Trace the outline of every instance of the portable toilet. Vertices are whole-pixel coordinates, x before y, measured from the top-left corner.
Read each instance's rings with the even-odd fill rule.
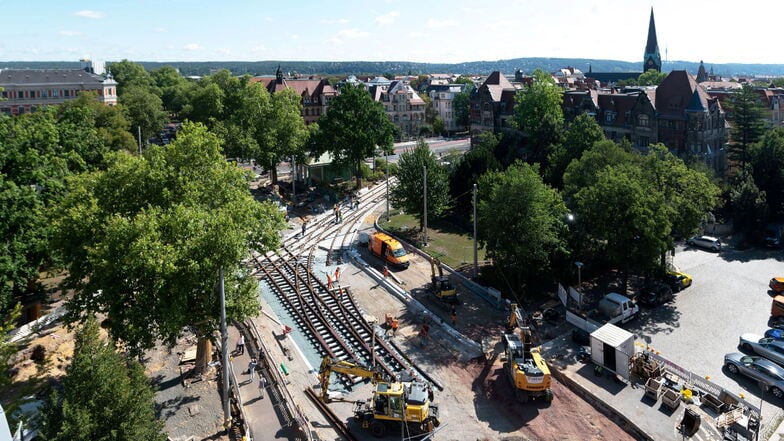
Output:
[[[630,359],[634,353],[634,335],[631,333],[612,324],[605,324],[590,334],[591,354],[593,363],[613,372],[628,380],[629,378],[629,367]]]

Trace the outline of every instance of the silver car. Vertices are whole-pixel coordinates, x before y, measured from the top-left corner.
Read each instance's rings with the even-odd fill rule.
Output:
[[[754,353],[781,365],[784,365],[784,342],[776,340],[772,338],[766,338],[757,334],[751,333],[745,333],[740,338],[739,347],[744,351]]]
[[[729,353],[724,356],[724,365],[729,372],[734,375],[739,373],[756,381],[767,386],[769,392],[778,399],[784,398],[784,369],[771,361],[758,356],[750,356],[740,353]]]
[[[688,245],[695,246],[707,249],[716,252],[720,251],[722,246],[720,239],[710,236],[706,236],[697,236],[690,238],[687,242]]]

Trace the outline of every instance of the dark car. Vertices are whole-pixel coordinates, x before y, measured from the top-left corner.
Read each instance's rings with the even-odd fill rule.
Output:
[[[765,231],[763,239],[765,246],[771,248],[778,248],[781,244],[781,240],[779,232],[775,229],[770,228]]]
[[[660,282],[656,282],[645,287],[637,298],[637,300],[641,305],[653,307],[671,301],[674,297],[672,288],[666,284]]]
[[[673,292],[679,292],[683,289],[692,285],[692,278],[687,274],[681,272],[673,271],[669,271],[665,274],[663,279],[665,283],[669,285]]]

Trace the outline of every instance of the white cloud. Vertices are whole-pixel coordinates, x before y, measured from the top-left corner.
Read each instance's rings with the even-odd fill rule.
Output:
[[[167,32],[167,28],[163,27],[158,27],[153,30],[157,33],[163,33]]]
[[[214,50],[214,54],[215,53],[223,55],[227,55],[231,54],[231,50],[228,48],[218,48]]]
[[[512,28],[520,27],[521,23],[518,19],[504,19],[491,23],[486,27],[489,29]]]
[[[336,37],[331,37],[324,42],[331,45],[342,45],[344,41]]]
[[[183,49],[190,51],[195,51],[200,50],[203,48],[197,43],[190,43],[183,46]]]
[[[251,53],[255,53],[266,52],[267,48],[263,45],[257,45],[253,47],[250,50]]]
[[[430,18],[426,23],[427,27],[432,28],[440,28],[445,27],[456,26],[458,23],[455,21],[450,19],[440,20]]]
[[[82,35],[82,33],[78,31],[63,30],[58,32],[58,34],[62,36],[70,37]]]
[[[380,24],[384,25],[393,23],[395,20],[399,15],[400,14],[396,11],[392,11],[388,13],[387,14],[376,17],[375,20],[378,24]]]
[[[424,34],[420,32],[416,31],[412,31],[407,34],[408,37],[413,38],[418,38],[424,36]]]
[[[338,19],[321,19],[320,22],[322,24],[348,24],[349,22],[350,21],[344,18],[340,18]]]
[[[344,29],[338,32],[338,37],[353,38],[359,38],[366,37],[370,35],[368,32],[353,28],[351,29]]]
[[[292,39],[298,39],[299,37],[299,35],[297,34],[289,34],[289,38]]]
[[[99,19],[104,17],[104,13],[99,11],[87,10],[83,10],[73,13],[73,15],[81,17],[95,19]]]

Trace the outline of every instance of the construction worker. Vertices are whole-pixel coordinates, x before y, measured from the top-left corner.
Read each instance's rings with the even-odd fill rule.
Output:
[[[389,270],[387,265],[385,265],[383,269],[383,275],[384,279],[388,278],[389,274]]]
[[[340,282],[340,274],[341,270],[339,266],[335,269],[334,278],[335,281],[338,285]]]
[[[332,284],[333,282],[332,277],[328,272],[327,274],[327,289],[330,290],[332,289]]]
[[[391,325],[392,333],[393,337],[395,335],[398,328],[398,320],[397,318],[393,318]]]
[[[451,315],[450,316],[453,328],[454,327],[456,327],[456,320],[457,318],[456,309],[453,307],[451,311]]]

